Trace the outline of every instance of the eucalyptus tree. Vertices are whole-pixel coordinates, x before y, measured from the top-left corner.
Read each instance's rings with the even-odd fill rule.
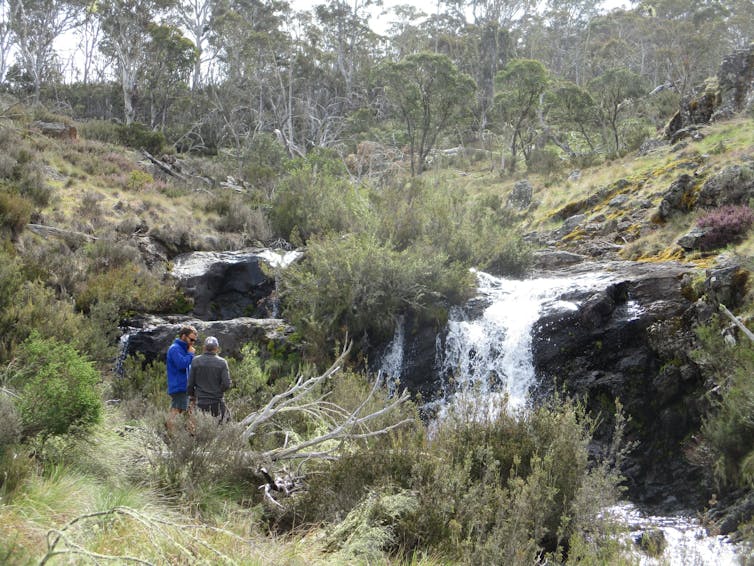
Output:
[[[8,0],[0,0],[0,82],[4,81],[8,67],[12,48],[12,31],[10,25],[10,21],[9,4]]]
[[[209,58],[207,54],[214,21],[217,15],[222,12],[224,2],[219,2],[215,0],[178,0],[173,12],[173,18],[178,25],[185,30],[189,38],[193,41],[197,54],[195,58],[192,76],[192,88],[195,92],[202,83],[202,66],[208,62]]]
[[[128,126],[135,120],[136,112],[135,104],[139,93],[139,76],[147,62],[145,56],[150,39],[149,26],[154,22],[172,6],[174,0],[109,0],[97,2],[93,8],[100,21],[104,36],[100,48],[105,55],[115,62],[123,97],[125,122]]]
[[[589,152],[594,153],[597,149],[594,140],[595,132],[599,124],[596,103],[589,92],[573,83],[567,82],[562,82],[546,92],[545,99],[545,112],[547,120],[553,124],[560,130],[567,133],[576,140],[577,146],[573,153],[583,153],[581,149],[585,144]]]
[[[81,81],[84,85],[88,85],[92,80],[95,72],[96,56],[98,52],[102,38],[102,31],[101,22],[97,17],[93,8],[97,4],[93,4],[85,9],[83,17],[78,26],[75,27],[74,33],[77,38],[77,52],[80,56],[80,61]]]
[[[387,56],[397,60],[431,49],[431,40],[425,27],[420,24],[428,16],[425,12],[413,6],[401,4],[391,8],[384,14],[389,18],[386,33],[388,41],[386,46]]]
[[[274,0],[227,0],[215,14],[209,40],[216,62],[215,73],[201,90],[207,95],[207,106],[201,119],[216,143],[228,149],[242,167],[245,154],[263,133],[277,131],[278,137],[291,155],[298,152],[299,144],[294,127],[296,108],[293,61],[295,53],[289,32],[284,28],[297,29],[299,19],[290,9],[287,3]]]
[[[7,0],[9,27],[12,33],[13,43],[16,48],[20,65],[32,80],[34,103],[38,103],[43,80],[51,73],[55,57],[54,43],[56,39],[75,25],[82,11],[82,6],[74,1],[66,0]]]
[[[168,111],[182,92],[186,93],[189,77],[197,57],[197,52],[193,42],[183,36],[181,30],[172,26],[152,24],[147,25],[149,37],[145,47],[145,61],[139,72],[139,80],[144,85],[149,108],[149,124],[154,129],[164,129],[168,118]]]
[[[313,18],[303,28],[304,33],[295,38],[295,66],[296,88],[299,110],[296,122],[299,135],[307,147],[320,146],[327,147],[339,143],[349,115],[358,110],[369,108],[373,101],[369,89],[369,82],[374,61],[379,58],[379,37],[369,26],[369,10],[375,3],[371,0],[354,2],[350,4],[341,0],[331,0],[314,8]]]
[[[614,154],[618,154],[622,148],[620,133],[621,122],[631,111],[637,99],[643,96],[647,91],[641,76],[625,68],[618,68],[610,70],[589,82],[588,88],[596,103],[598,119],[602,128],[604,141],[609,151]]]
[[[399,62],[385,62],[381,67],[379,75],[389,102],[393,105],[405,128],[405,134],[409,149],[412,175],[420,174],[425,170],[428,156],[435,145],[440,135],[444,133],[452,126],[459,124],[468,111],[469,100],[475,95],[476,85],[471,77],[459,71],[447,56],[428,52],[408,56]]]
[[[538,16],[530,18],[525,28],[521,30],[522,38],[520,49],[528,57],[542,61],[552,73],[580,85],[585,83],[588,78],[586,74],[588,65],[585,47],[587,36],[585,32],[589,23],[598,13],[601,0],[544,0]]]
[[[531,151],[533,141],[536,134],[538,110],[540,99],[548,86],[550,80],[548,71],[540,61],[527,59],[513,59],[495,77],[496,94],[495,99],[495,105],[499,112],[502,119],[511,129],[510,148],[511,158],[508,164],[508,168],[511,173],[515,171],[518,151],[521,150],[527,162]]]

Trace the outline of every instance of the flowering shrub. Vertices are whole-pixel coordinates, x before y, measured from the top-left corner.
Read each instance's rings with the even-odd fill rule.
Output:
[[[716,249],[742,240],[754,222],[754,212],[747,206],[731,206],[721,207],[701,216],[696,222],[699,227],[705,229],[705,233],[699,242],[700,249],[705,250]]]

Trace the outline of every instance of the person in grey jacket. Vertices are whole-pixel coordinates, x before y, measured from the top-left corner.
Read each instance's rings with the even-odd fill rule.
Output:
[[[229,412],[224,402],[224,394],[232,385],[227,361],[219,355],[219,343],[216,337],[210,336],[205,339],[203,354],[194,358],[191,364],[189,375],[187,391],[192,405],[203,411],[208,412],[223,422],[229,419]]]

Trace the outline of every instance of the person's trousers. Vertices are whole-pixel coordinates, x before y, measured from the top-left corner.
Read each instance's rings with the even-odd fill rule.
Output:
[[[215,401],[213,402],[198,402],[197,405],[198,409],[204,412],[209,412],[212,416],[217,417],[220,422],[224,422],[230,419],[229,411],[223,401]]]

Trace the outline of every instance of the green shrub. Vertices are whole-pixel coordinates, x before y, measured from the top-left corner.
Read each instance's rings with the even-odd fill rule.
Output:
[[[754,369],[754,347],[748,342],[741,342],[734,348],[727,347],[720,332],[720,326],[714,323],[697,329],[700,345],[692,354],[710,381],[717,383],[716,394],[711,397],[712,407],[704,419],[698,444],[690,452],[693,461],[705,472],[711,483],[715,482],[720,487],[734,488],[754,485],[754,476],[750,464],[754,451],[754,423],[750,417],[754,412],[754,384],[751,379]]]
[[[536,173],[540,173],[548,177],[559,171],[563,166],[563,162],[557,150],[551,147],[547,147],[542,149],[533,149],[527,158],[527,170]]]
[[[575,533],[596,533],[601,529],[599,517],[602,508],[616,500],[618,476],[608,467],[590,465],[588,455],[592,424],[580,406],[565,402],[539,408],[517,419],[503,413],[487,422],[471,422],[454,418],[443,422],[431,449],[432,458],[424,458],[416,467],[414,490],[420,494],[420,510],[410,531],[426,544],[452,551],[465,563],[533,564],[545,553],[557,555]]]
[[[119,376],[115,376],[110,383],[109,397],[121,400],[121,405],[124,416],[128,419],[140,419],[149,414],[150,410],[157,408],[166,409],[169,405],[170,399],[167,394],[166,369],[165,360],[156,360],[151,363],[146,363],[142,355],[128,357],[122,361]]]
[[[257,492],[258,478],[255,472],[257,463],[249,460],[247,452],[239,449],[240,425],[233,423],[218,424],[214,417],[200,411],[189,416],[176,418],[171,433],[165,435],[165,410],[151,413],[146,419],[147,426],[152,430],[144,448],[148,456],[141,471],[142,477],[133,478],[140,483],[148,483],[172,496],[179,497],[192,508],[210,514],[217,513],[232,499],[242,500],[249,498],[249,494]]]
[[[310,242],[305,260],[283,270],[281,295],[286,315],[306,338],[311,352],[329,352],[332,341],[343,336],[346,331],[357,340],[367,336],[371,339],[384,340],[392,336],[396,316],[411,308],[428,324],[444,323],[447,305],[458,303],[469,294],[473,283],[470,273],[457,264],[448,264],[446,256],[431,249],[410,248],[403,251],[397,251],[377,240],[372,234],[351,235],[353,236],[321,238]]]
[[[32,203],[27,199],[17,194],[0,189],[0,236],[8,235],[13,242],[17,239],[30,220],[33,207]]]
[[[44,339],[35,331],[18,349],[16,362],[8,369],[10,386],[17,388],[20,398],[18,404],[26,437],[38,434],[42,437],[65,434],[73,429],[85,430],[99,421],[102,409],[99,388],[100,376],[91,363],[70,345],[51,338]]]
[[[146,269],[139,266],[131,261],[121,266],[91,274],[78,291],[75,296],[77,308],[88,313],[96,303],[113,303],[122,315],[138,312],[179,312],[172,307],[184,303],[180,293],[172,282],[164,281]],[[179,305],[178,310],[182,309]]]
[[[21,419],[10,395],[0,389],[0,456],[4,455],[7,448],[20,442],[21,438],[22,426]]]
[[[103,120],[93,119],[81,123],[78,128],[79,135],[83,138],[113,144],[118,144],[121,140],[121,126],[114,122]]]
[[[144,124],[134,122],[127,126],[120,126],[120,143],[128,147],[136,149],[143,149],[154,155],[162,152],[166,142],[164,136],[161,132],[152,130]]]
[[[514,214],[502,204],[499,198],[475,198],[464,191],[447,185],[432,186],[420,179],[413,179],[404,186],[392,186],[378,194],[373,194],[374,207],[377,211],[377,218],[372,226],[365,226],[365,230],[375,230],[383,241],[390,241],[399,249],[422,245],[431,253],[444,254],[452,261],[506,275],[521,274],[529,267],[531,259],[530,249],[514,231]]]
[[[368,202],[363,192],[345,177],[334,175],[342,173],[342,167],[331,159],[313,155],[304,160],[298,161],[288,176],[283,179],[277,187],[271,204],[270,219],[273,231],[285,238],[299,237],[305,242],[314,236],[333,232],[337,233],[361,231],[369,217]]]

